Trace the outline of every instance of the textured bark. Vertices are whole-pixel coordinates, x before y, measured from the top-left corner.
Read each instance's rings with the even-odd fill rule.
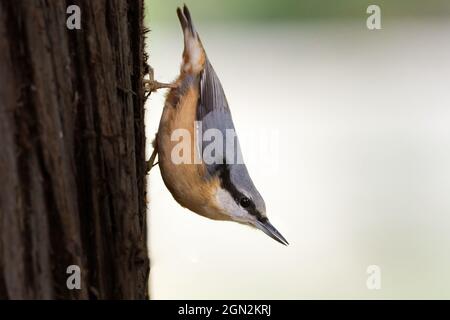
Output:
[[[142,0],[0,0],[0,147],[0,274],[0,298],[25,299],[130,299],[147,297],[148,263],[146,241],[144,100],[141,81],[144,70],[142,25],[143,5]],[[81,30],[66,29],[67,6],[77,4],[81,9]],[[81,269],[81,290],[69,290],[66,285],[68,265],[78,265]]]

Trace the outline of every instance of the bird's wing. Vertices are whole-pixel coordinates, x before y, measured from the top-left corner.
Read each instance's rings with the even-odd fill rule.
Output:
[[[196,116],[201,125],[201,130],[204,139],[198,139],[198,147],[202,154],[205,163],[210,174],[214,176],[221,168],[220,164],[231,164],[242,161],[242,157],[231,114],[221,83],[208,59],[206,59],[204,69],[201,74],[200,81],[200,96]],[[215,163],[209,163],[204,156],[212,155],[212,159],[216,159]],[[215,141],[217,135],[221,135],[222,143]],[[211,143],[216,143],[213,151]]]
[[[205,115],[212,111],[225,111],[229,112],[228,104],[221,84],[211,64],[208,59],[206,59],[204,68],[201,74],[200,83],[200,97],[199,106],[197,110],[197,118],[202,120]]]

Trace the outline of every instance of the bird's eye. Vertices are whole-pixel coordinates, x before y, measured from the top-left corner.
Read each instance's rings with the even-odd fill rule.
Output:
[[[245,197],[241,198],[240,202],[241,206],[245,208],[249,206],[250,204],[251,203],[249,198]]]

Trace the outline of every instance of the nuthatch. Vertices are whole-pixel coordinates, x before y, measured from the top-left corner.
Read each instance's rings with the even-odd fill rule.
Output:
[[[159,160],[159,167],[165,184],[177,202],[184,207],[210,219],[233,221],[258,228],[280,243],[287,245],[287,241],[268,220],[264,200],[254,185],[244,163],[235,160],[235,156],[240,154],[239,142],[234,143],[236,136],[229,137],[225,131],[235,130],[230,111],[222,86],[206,54],[199,36],[194,27],[189,10],[184,5],[183,9],[176,8],[184,36],[184,49],[180,75],[173,85],[156,83],[153,88],[170,87],[154,144],[155,149],[150,161],[151,168],[157,152]],[[202,161],[195,163],[175,163],[172,158],[172,151],[178,142],[173,140],[172,133],[178,129],[187,130],[193,138],[189,151],[193,157],[201,155],[208,144],[199,135],[199,122],[203,131],[210,129],[219,130],[224,138],[223,148],[218,150],[220,161],[213,163]],[[225,147],[231,143],[225,139],[233,139],[233,149]]]

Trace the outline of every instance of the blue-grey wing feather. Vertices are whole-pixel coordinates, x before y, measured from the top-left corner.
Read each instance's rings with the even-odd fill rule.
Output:
[[[205,67],[201,74],[200,83],[200,95],[199,104],[197,108],[197,120],[201,122],[203,133],[210,129],[216,129],[220,131],[224,140],[223,149],[219,151],[224,163],[236,163],[241,157],[240,149],[238,139],[234,139],[234,136],[229,133],[235,132],[235,129],[227,100],[225,96],[223,88],[213,68],[208,59],[205,61]],[[207,168],[210,174],[214,174],[218,169],[217,163],[215,164],[207,164]],[[212,141],[207,141],[199,140],[199,148],[203,154],[204,148]],[[228,138],[235,141],[227,141],[227,130],[229,130]],[[233,148],[226,148],[231,145]]]
[[[220,111],[225,113],[229,113],[229,109],[225,94],[222,86],[218,77],[208,59],[206,59],[204,70],[202,71],[200,81],[200,95],[199,108],[197,108],[197,119],[201,120],[205,116],[212,111]],[[230,125],[233,125],[232,121]]]

